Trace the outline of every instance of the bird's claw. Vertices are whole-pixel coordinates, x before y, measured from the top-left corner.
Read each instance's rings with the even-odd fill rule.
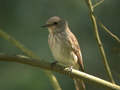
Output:
[[[64,69],[67,70],[65,71],[72,72],[72,70],[73,66],[71,66]]]
[[[73,67],[74,66],[70,66],[64,69],[66,72],[67,70],[66,74],[72,78],[73,78],[72,74],[71,74]]]

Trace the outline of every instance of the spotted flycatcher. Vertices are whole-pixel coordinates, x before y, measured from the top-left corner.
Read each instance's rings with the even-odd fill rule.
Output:
[[[47,27],[49,31],[48,43],[53,55],[55,59],[56,60],[60,63],[64,64],[69,67],[71,67],[71,66],[76,69],[79,70],[84,71],[83,61],[82,60],[82,56],[78,42],[75,36],[71,31],[66,20],[64,20],[57,16],[55,16],[50,18],[49,18],[47,22],[43,27]],[[83,81],[79,79],[73,78],[75,83],[76,90],[85,90],[85,86]]]

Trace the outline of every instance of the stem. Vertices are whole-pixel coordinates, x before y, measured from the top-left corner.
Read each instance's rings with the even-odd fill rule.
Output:
[[[115,83],[110,69],[109,65],[107,61],[107,59],[103,46],[99,35],[98,30],[96,19],[93,13],[94,10],[92,4],[91,0],[86,0],[90,13],[90,17],[93,24],[93,26],[94,30],[97,43],[99,47],[100,52],[103,59],[104,66],[106,70],[107,74],[109,78],[112,83]]]
[[[0,29],[0,36],[10,42],[18,48],[24,53],[28,56],[32,58],[39,59],[41,58],[36,55],[30,50],[24,47],[24,45],[22,44],[13,37],[9,35],[5,32]],[[60,86],[57,80],[54,75],[50,72],[46,71],[44,71],[47,76],[48,76],[50,81],[51,81],[51,83],[53,86],[55,90],[61,90]],[[54,78],[55,79],[52,78],[53,76]]]
[[[110,89],[115,90],[120,90],[120,86],[109,82],[105,80],[99,78],[92,75],[88,74],[84,72],[83,72],[73,69],[72,70],[70,69],[65,68],[65,66],[58,64],[51,66],[51,63],[46,61],[49,61],[47,60],[33,59],[28,57],[19,55],[13,56],[12,56],[5,54],[0,54],[0,61],[13,62],[24,64],[29,65],[35,67],[37,67],[43,69],[52,71],[60,73],[64,75],[71,76],[72,79],[73,77],[76,78],[81,79],[87,82],[91,83],[95,85],[98,85],[102,87],[107,88],[107,90],[112,90]]]
[[[117,43],[120,43],[120,39],[114,34],[111,32],[110,31],[104,24],[101,23],[103,22],[98,21],[99,25],[110,35],[117,41],[119,42]]]
[[[95,5],[94,3],[93,8],[95,8],[104,2],[104,0],[102,0],[98,1]]]

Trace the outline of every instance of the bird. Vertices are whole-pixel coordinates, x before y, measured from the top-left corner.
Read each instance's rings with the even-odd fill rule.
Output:
[[[84,72],[84,68],[82,56],[79,44],[77,39],[73,33],[71,31],[68,25],[68,22],[67,21],[63,19],[58,16],[52,16],[54,17],[50,17],[47,21],[46,24],[41,27],[45,27],[48,28],[49,33],[48,37],[48,41],[49,47],[55,60],[62,64],[67,65],[65,66],[71,67],[72,65],[72,68],[79,70]],[[86,89],[83,80],[79,79],[73,78],[75,85],[76,90],[84,90]]]

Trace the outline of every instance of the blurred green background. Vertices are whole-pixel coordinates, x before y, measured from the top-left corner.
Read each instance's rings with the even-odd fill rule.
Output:
[[[72,31],[76,36],[77,37],[80,44],[83,56],[85,68],[87,73],[94,75],[103,79],[108,80],[100,54],[97,45],[89,16],[88,9],[84,1],[85,0],[0,0],[0,28],[14,37],[22,43],[24,44],[24,46],[30,49],[42,58],[46,60],[54,60],[48,46],[47,40],[48,36],[48,32],[47,29],[43,29],[39,27],[44,24],[45,24],[47,19],[52,16],[59,16],[67,20]],[[19,64],[15,63],[0,62],[0,90],[53,90],[53,88],[48,78],[43,71],[43,70],[26,65]],[[99,6],[95,9],[95,13],[102,22],[115,34],[119,37],[120,37],[120,5],[120,0],[105,0],[104,3]],[[120,44],[112,38],[103,30],[99,27],[100,35],[103,42],[108,60],[115,80],[117,84],[120,84]],[[20,50],[15,47],[10,43],[2,38],[0,38],[0,53],[5,53],[14,55],[19,54],[23,54]],[[59,73],[54,73],[56,76],[63,90],[75,90],[74,87],[73,81],[69,78],[63,75],[57,74]],[[96,86],[92,84],[86,83],[87,90],[104,90],[103,88],[99,88]],[[98,1],[99,0],[93,0],[94,3]]]

